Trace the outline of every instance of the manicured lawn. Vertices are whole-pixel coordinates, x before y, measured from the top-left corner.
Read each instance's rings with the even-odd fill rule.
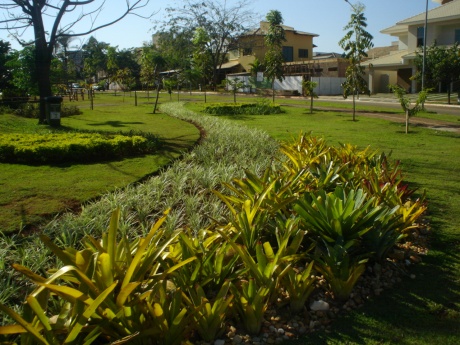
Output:
[[[28,225],[38,223],[42,220],[65,209],[78,207],[83,202],[96,197],[106,192],[140,180],[147,175],[154,173],[184,151],[192,147],[199,137],[199,131],[191,124],[170,117],[160,113],[152,114],[153,105],[141,98],[136,108],[132,98],[116,96],[101,94],[95,98],[94,110],[89,110],[89,100],[70,103],[79,106],[84,114],[61,119],[61,125],[67,130],[80,129],[103,131],[122,131],[139,130],[156,134],[164,140],[165,145],[162,151],[156,154],[94,164],[73,164],[32,166],[16,164],[0,164],[0,229],[5,233]],[[37,126],[37,120],[21,118],[9,115],[0,115],[0,131],[5,132],[33,132],[50,130],[47,126]],[[112,106],[101,106],[108,103]]]
[[[331,333],[319,332],[298,341],[297,344],[458,344],[460,340],[460,233],[458,226],[460,222],[460,158],[460,135],[412,126],[409,134],[405,135],[403,125],[383,120],[360,116],[357,122],[351,121],[351,114],[331,111],[308,113],[306,109],[285,107],[286,113],[280,115],[258,116],[226,117],[238,123],[267,131],[270,135],[279,140],[286,140],[302,131],[325,137],[330,144],[349,143],[363,147],[367,147],[390,154],[393,159],[400,160],[405,174],[404,178],[414,187],[419,188],[418,194],[426,192],[429,205],[428,219],[431,223],[432,231],[429,254],[424,258],[423,263],[412,269],[416,279],[405,278],[399,286],[366,304],[363,308],[359,309],[336,322]],[[202,104],[190,104],[191,108],[199,110]]]
[[[330,144],[349,143],[364,147],[370,145],[373,149],[390,154],[393,159],[401,160],[406,179],[413,187],[419,187],[419,194],[426,190],[429,206],[428,218],[433,231],[430,251],[421,264],[413,268],[414,280],[407,277],[394,290],[386,291],[359,309],[335,322],[331,333],[319,332],[295,342],[299,344],[460,344],[460,232],[457,227],[460,222],[460,184],[459,135],[416,127],[411,127],[411,134],[405,135],[403,125],[379,119],[359,117],[357,122],[352,122],[350,113],[335,111],[317,111],[313,114],[308,114],[306,108],[286,107],[286,113],[280,115],[231,117],[231,121],[248,126],[262,129],[278,140],[286,140],[302,131],[325,137]],[[83,128],[100,128],[105,130],[128,129],[132,126],[146,130],[147,124],[151,126],[151,131],[163,129],[164,136],[178,148],[188,147],[198,136],[196,129],[188,126],[190,132],[175,133],[170,130],[174,125],[159,115],[151,115],[152,104],[146,104],[147,99],[141,98],[139,107],[133,107],[133,98],[127,98],[99,95],[95,100],[101,104],[100,114],[96,104],[95,111],[85,110],[83,115],[62,120],[64,126]],[[70,195],[77,191],[78,181],[89,184],[95,180],[108,180],[111,175],[130,175],[124,178],[133,182],[146,174],[135,175],[136,169],[130,165],[126,166],[114,165],[125,161],[91,166],[74,173],[75,180],[67,179],[67,190],[63,190],[62,195]],[[28,173],[10,172],[9,179],[3,180],[4,172],[0,170],[3,186],[13,185],[12,180],[18,181],[16,190],[32,189],[37,181],[52,181],[45,189],[54,188],[52,180],[58,171],[70,167],[42,167],[50,169],[38,178],[34,167],[22,167],[31,169]],[[199,99],[200,103],[189,105],[192,109],[202,108],[202,95],[192,97],[182,93],[181,99]],[[223,96],[209,96],[208,101],[227,100],[232,98]],[[141,170],[150,159],[144,156],[139,162]],[[118,102],[116,107],[101,105],[112,103],[115,98]],[[109,182],[106,188],[112,190],[114,182]],[[58,195],[58,191],[50,190],[50,195]],[[162,100],[167,101],[170,97],[162,95]],[[378,111],[388,111],[379,106]],[[0,195],[1,201],[7,196]],[[301,100],[292,101],[301,104]]]

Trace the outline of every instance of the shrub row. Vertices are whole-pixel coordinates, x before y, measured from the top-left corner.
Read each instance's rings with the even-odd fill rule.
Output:
[[[151,153],[155,149],[159,142],[155,138],[153,142],[143,136],[131,134],[127,135],[117,134],[89,133],[82,133],[77,132],[73,133],[26,134],[0,134],[0,162],[30,164],[49,164],[69,162],[76,162],[81,163],[116,159],[129,156]]]
[[[18,116],[28,118],[39,118],[39,107],[37,103],[24,102],[26,103],[21,103],[16,106],[11,112]],[[61,108],[60,115],[61,118],[76,115],[82,114],[81,110],[77,106],[73,105],[67,105],[61,104]]]
[[[204,113],[212,115],[243,115],[247,114],[258,115],[263,115],[278,114],[282,112],[280,105],[271,104],[268,100],[262,100],[255,103],[232,104],[226,103],[218,103],[205,106]]]
[[[81,248],[59,248],[47,236],[41,236],[43,242],[64,265],[51,270],[49,276],[40,276],[19,265],[14,267],[39,286],[28,298],[23,318],[4,306],[0,308],[22,326],[0,328],[0,334],[28,332],[21,343],[57,343],[62,338],[67,343],[107,343],[120,342],[166,344],[179,344],[186,340],[212,341],[221,335],[228,320],[241,322],[249,334],[259,333],[265,312],[275,301],[289,304],[292,314],[300,313],[317,287],[315,276],[322,276],[327,282],[329,292],[337,301],[345,301],[368,264],[384,263],[389,252],[410,233],[426,208],[423,201],[412,199],[413,193],[402,180],[402,173],[398,163],[392,165],[385,155],[347,145],[336,148],[328,146],[323,139],[302,136],[296,141],[282,146],[283,166],[270,166],[262,175],[247,171],[245,176],[224,184],[226,191],[216,193],[230,211],[226,221],[215,223],[198,231],[191,231],[189,227],[169,231],[163,226],[167,215],[158,220],[143,238],[129,238],[126,231],[119,228],[120,211],[113,212],[109,227],[100,240],[87,235]]]

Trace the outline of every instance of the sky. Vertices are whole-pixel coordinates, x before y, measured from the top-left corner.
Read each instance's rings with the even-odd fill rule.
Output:
[[[254,19],[255,24],[264,19],[266,14],[271,10],[277,10],[281,12],[284,20],[284,24],[293,27],[297,30],[318,34],[319,36],[314,38],[315,52],[343,52],[337,43],[344,35],[344,27],[350,19],[351,5],[344,0],[252,0],[248,9],[252,9],[256,15]],[[147,7],[142,9],[139,13],[144,14],[157,13],[150,19],[143,19],[136,16],[128,16],[120,22],[109,27],[99,30],[92,34],[98,41],[102,41],[122,49],[142,46],[144,42],[151,42],[152,29],[154,25],[151,20],[162,20],[165,16],[164,9],[182,1],[151,0]],[[424,12],[426,7],[427,0],[360,0],[366,7],[364,12],[367,19],[367,29],[374,37],[374,46],[383,46],[391,44],[395,37],[381,34],[380,31],[391,26],[402,20]],[[104,9],[103,15],[98,18],[101,22],[109,20],[111,16],[117,16],[117,11],[113,8],[122,8],[125,0],[109,0],[111,7]],[[0,39],[9,41],[14,49],[20,49],[19,45],[7,36],[7,31],[0,30]],[[71,45],[76,47],[85,43],[89,36],[75,39]],[[428,0],[429,10],[440,5],[432,0]],[[31,30],[24,34],[23,38],[33,38]],[[229,7],[238,1],[232,0],[226,0]],[[354,6],[358,1],[349,0]]]

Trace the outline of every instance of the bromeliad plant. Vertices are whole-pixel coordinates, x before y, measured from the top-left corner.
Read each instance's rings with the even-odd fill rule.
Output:
[[[351,240],[346,242],[331,244],[324,241],[318,245],[315,257],[315,267],[324,277],[328,283],[336,299],[343,302],[349,298],[353,288],[366,268],[365,263],[369,260],[364,256],[357,256],[350,253],[356,245],[356,240]]]
[[[233,297],[229,292],[230,285],[230,281],[226,280],[221,286],[215,298],[211,299],[208,298],[204,289],[197,283],[194,288],[187,289],[187,293],[184,295],[184,299],[191,310],[191,317],[193,320],[194,327],[204,341],[211,342],[221,335],[225,329],[225,322],[230,314]]]
[[[52,243],[49,238],[43,236],[42,240],[65,265],[49,277],[42,277],[19,265],[14,265],[15,269],[24,274],[38,286],[27,299],[23,315],[19,315],[5,306],[0,306],[1,310],[8,314],[18,324],[0,328],[0,334],[17,334],[28,333],[21,340],[23,344],[90,344],[95,341],[113,341],[117,340],[121,343],[136,341],[141,344],[154,335],[162,340],[162,344],[175,344],[179,335],[187,329],[186,310],[182,308],[182,294],[177,290],[167,290],[166,285],[168,275],[196,258],[192,257],[173,266],[165,266],[165,260],[168,255],[167,248],[178,237],[178,231],[167,236],[161,226],[166,216],[157,221],[145,238],[139,238],[130,242],[124,235],[117,243],[119,211],[114,211],[108,231],[100,242],[89,236],[84,241],[84,249],[79,251],[71,248],[61,249]],[[56,316],[50,317],[48,308],[56,297],[60,302]]]

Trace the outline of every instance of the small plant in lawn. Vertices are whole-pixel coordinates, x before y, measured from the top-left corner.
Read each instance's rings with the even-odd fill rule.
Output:
[[[411,103],[410,99],[406,95],[406,90],[398,85],[389,85],[389,89],[394,93],[400,102],[402,108],[405,113],[405,133],[407,134],[409,130],[409,121],[410,117],[414,116],[423,109],[423,105],[427,98],[429,90],[423,90],[419,92],[415,105],[411,109]]]

